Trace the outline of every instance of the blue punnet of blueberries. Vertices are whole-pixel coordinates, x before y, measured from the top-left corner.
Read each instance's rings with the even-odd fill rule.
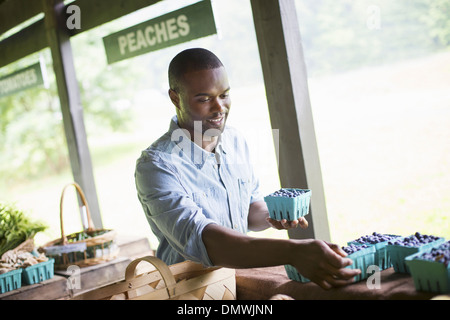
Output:
[[[283,197],[294,198],[303,194],[307,192],[306,191],[301,189],[280,189],[270,194],[269,196],[274,197]]]
[[[415,257],[415,259],[418,259],[437,262],[442,263],[447,267],[449,265],[450,261],[450,240],[434,248]]]
[[[353,241],[355,242],[363,244],[365,243],[374,244],[382,242],[384,242],[395,239],[396,238],[400,236],[382,234],[375,232],[374,231],[371,235],[367,235],[363,236]]]
[[[413,235],[411,235],[403,238],[399,238],[389,241],[388,244],[393,245],[405,246],[410,247],[418,247],[428,243],[433,242],[439,239],[439,237],[431,235],[423,235],[418,232],[417,232]]]

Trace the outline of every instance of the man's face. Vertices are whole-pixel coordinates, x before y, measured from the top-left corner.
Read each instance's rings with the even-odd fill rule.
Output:
[[[211,136],[216,136],[223,131],[231,104],[231,100],[228,93],[230,89],[226,72],[224,67],[202,70],[189,72],[184,75],[182,84],[178,93],[171,90],[169,92],[171,98],[177,109],[178,122],[180,127],[186,129],[192,134],[201,131],[202,135]],[[194,128],[194,121],[196,123]]]

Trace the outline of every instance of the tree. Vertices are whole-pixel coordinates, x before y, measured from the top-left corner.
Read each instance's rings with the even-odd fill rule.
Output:
[[[7,74],[36,62],[41,55],[46,63],[46,69],[49,76],[49,88],[42,87],[32,88],[0,99],[0,173],[6,186],[8,181],[54,173],[60,173],[69,167],[68,153],[55,79],[52,69],[50,50],[46,49],[38,53],[33,54],[2,69],[2,74]],[[142,74],[138,66],[131,66],[125,62],[112,67],[108,67],[102,51],[100,29],[95,29],[75,37],[72,42],[77,75],[88,135],[115,131],[126,130],[132,118],[131,104],[132,94]]]
[[[435,51],[448,48],[450,44],[450,21],[447,16],[450,9],[450,0],[411,0],[407,1],[371,0],[345,0],[341,1],[325,0],[297,0],[296,2],[303,43],[309,75],[318,75],[328,73],[340,72],[362,66],[384,64],[428,54]],[[377,27],[371,28],[369,23],[371,19],[379,19]]]

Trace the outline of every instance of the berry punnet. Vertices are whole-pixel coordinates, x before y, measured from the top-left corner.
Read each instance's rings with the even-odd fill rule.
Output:
[[[368,269],[369,266],[374,264],[375,254],[375,247],[372,245],[368,245],[364,244],[360,245],[352,244],[348,244],[347,246],[343,246],[342,250],[348,254],[348,258],[352,259],[353,261],[352,265],[345,267],[352,269],[360,269],[361,273],[355,277],[355,281],[359,281],[365,279],[369,276]]]
[[[264,201],[266,202],[268,209],[270,218],[277,220],[285,219],[289,221],[296,220],[308,214],[311,198],[311,189],[282,188],[264,197]]]

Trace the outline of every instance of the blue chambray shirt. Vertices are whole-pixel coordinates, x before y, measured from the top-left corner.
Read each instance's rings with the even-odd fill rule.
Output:
[[[248,146],[242,136],[233,128],[226,126],[214,153],[207,152],[191,141],[189,133],[178,126],[176,115],[171,121],[169,130],[142,153],[136,164],[135,179],[138,196],[150,226],[159,242],[156,255],[169,265],[186,260],[198,262],[206,266],[212,266],[202,239],[202,232],[206,225],[213,223],[244,233],[248,232],[248,213],[250,204],[263,199],[259,189],[259,181],[255,176],[249,158]]]

